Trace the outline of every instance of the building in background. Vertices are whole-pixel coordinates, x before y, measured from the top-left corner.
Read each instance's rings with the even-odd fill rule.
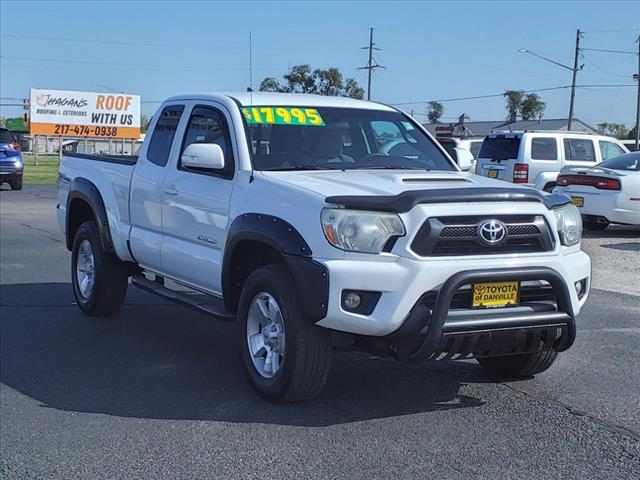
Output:
[[[441,127],[452,127],[457,136],[474,137],[484,137],[493,131],[498,130],[510,130],[514,131],[535,130],[562,131],[567,131],[568,119],[539,119],[541,120],[491,121],[465,122],[454,124],[424,124],[425,128],[431,133],[436,136],[443,136],[444,129]],[[598,134],[596,129],[578,119],[574,119],[572,125],[572,131]]]

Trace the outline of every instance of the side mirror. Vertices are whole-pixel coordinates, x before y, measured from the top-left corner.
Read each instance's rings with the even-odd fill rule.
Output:
[[[182,166],[194,168],[218,170],[224,168],[224,153],[222,149],[219,145],[210,143],[192,143],[184,151],[181,157]]]

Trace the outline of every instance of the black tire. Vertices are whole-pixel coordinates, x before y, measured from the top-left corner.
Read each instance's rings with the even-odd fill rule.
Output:
[[[609,223],[587,222],[583,222],[583,226],[586,230],[595,231],[602,231],[606,229],[609,225]]]
[[[545,371],[553,364],[557,357],[558,352],[551,350],[546,350],[532,353],[497,357],[477,358],[478,363],[490,373],[499,377],[508,378],[512,378],[529,377]]]
[[[112,254],[103,250],[97,226],[93,220],[84,223],[78,228],[73,242],[71,271],[73,290],[76,301],[83,313],[93,316],[109,316],[114,314],[121,308],[126,294],[128,283],[128,269],[126,265]],[[81,292],[76,271],[78,260],[78,251],[83,240],[87,240],[90,244],[94,260],[94,287],[86,299]]]
[[[251,386],[260,397],[274,403],[290,403],[310,400],[320,393],[326,382],[331,368],[332,348],[328,330],[317,326],[309,319],[304,316],[295,292],[295,287],[287,269],[281,265],[269,265],[258,269],[251,274],[246,281],[239,300],[238,323],[239,343],[244,371]],[[269,294],[276,300],[281,311],[285,332],[285,346],[286,354],[279,370],[272,378],[266,378],[259,373],[253,363],[247,341],[247,318],[252,301],[262,292]]]
[[[17,179],[19,180],[14,180],[10,182],[9,183],[10,186],[12,190],[22,190],[23,186],[23,180],[21,179]]]

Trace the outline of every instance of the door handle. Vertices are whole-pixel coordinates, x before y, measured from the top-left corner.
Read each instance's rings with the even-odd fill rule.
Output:
[[[172,185],[166,185],[163,190],[165,194],[170,195],[178,195],[178,191],[175,186],[176,185],[170,184]]]

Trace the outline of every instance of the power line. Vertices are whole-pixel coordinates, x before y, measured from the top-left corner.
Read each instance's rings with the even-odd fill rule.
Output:
[[[471,100],[490,98],[502,97],[504,96],[504,92],[493,94],[465,97],[430,100],[425,100],[410,102],[389,103],[391,105],[398,106],[409,105],[426,104],[431,101],[444,102]],[[635,85],[629,84],[590,84],[586,85],[576,85],[576,88],[588,88],[597,87],[604,88],[627,87],[635,87]],[[522,90],[523,93],[533,93],[565,89],[571,88],[571,85],[566,85],[562,86],[550,87],[545,88],[526,90]]]
[[[608,30],[594,30],[584,31],[581,33],[609,33],[628,32],[637,32],[640,30],[636,29],[610,29]]]
[[[80,60],[73,60],[44,58],[22,57],[6,56],[0,55],[0,60],[13,60],[68,64],[87,65],[92,65],[100,67],[121,68],[141,70],[173,71],[190,70],[202,70],[203,66],[157,65],[131,64],[127,64],[108,62],[104,62]],[[5,64],[4,67],[24,67],[22,68],[41,67],[52,68],[51,66],[45,65],[25,65]],[[233,68],[227,67],[223,70],[231,70],[246,71],[246,67],[237,67]],[[265,69],[256,69],[259,70],[267,70]]]
[[[611,72],[601,67],[590,59],[590,58],[582,54],[582,58],[597,69],[606,74],[617,77],[626,78],[628,79],[632,77],[632,75],[627,75]]]
[[[22,57],[7,56],[1,55],[0,59],[18,60],[31,61],[74,64],[91,65],[108,66],[123,67],[136,69],[141,68],[145,69],[149,68],[154,69],[198,69],[203,67],[187,66],[176,66],[168,67],[161,65],[124,64],[120,63],[94,61],[78,60],[70,60],[60,59],[44,58]]]
[[[581,50],[586,51],[590,51],[601,52],[610,53],[625,54],[638,55],[638,53],[636,52],[631,51],[611,50],[607,49],[591,48],[581,48]]]
[[[193,45],[181,44],[150,43],[138,42],[130,42],[122,41],[104,40],[78,39],[59,37],[41,36],[14,34],[0,34],[1,37],[27,39],[51,41],[56,41],[76,43],[86,43],[110,45],[129,46],[158,47],[166,48],[168,47],[189,48],[193,48]],[[207,48],[224,48],[220,46],[214,46],[206,45]]]

